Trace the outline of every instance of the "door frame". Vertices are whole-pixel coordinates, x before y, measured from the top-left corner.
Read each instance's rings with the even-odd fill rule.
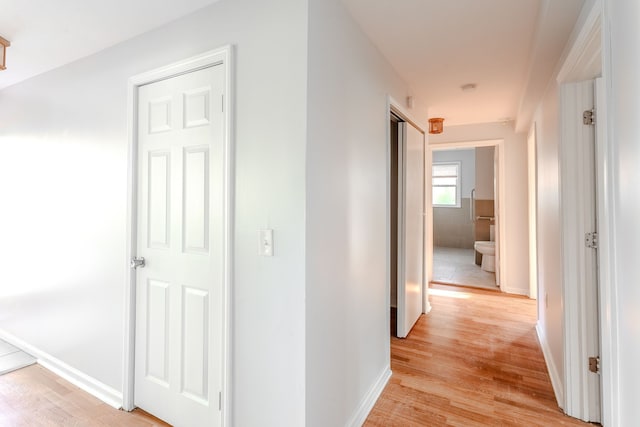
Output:
[[[390,216],[391,202],[391,191],[390,187],[391,179],[391,153],[390,124],[392,113],[417,129],[424,134],[424,150],[425,156],[424,163],[425,171],[430,167],[430,161],[426,154],[428,146],[427,133],[424,127],[419,124],[404,107],[402,103],[399,102],[391,96],[387,94],[386,119],[386,137],[387,159],[386,163],[387,175],[386,204],[387,208],[386,229],[387,242],[386,253],[387,264],[386,285],[386,306],[387,320],[386,324],[390,325],[390,297],[391,283],[390,279],[391,263],[391,247],[390,240],[391,220]],[[427,314],[431,311],[431,307],[429,299],[427,274],[430,276],[428,260],[432,257],[427,244],[426,246],[426,235],[431,232],[429,226],[430,222],[425,220],[423,226],[423,257],[422,310],[423,314]],[[430,188],[428,189],[425,182],[424,189],[425,187],[424,201],[431,197]],[[393,260],[400,265],[399,259]],[[399,244],[402,237],[398,235]],[[402,170],[398,170],[399,175]],[[397,254],[400,255],[399,249]],[[426,218],[426,210],[424,214]]]
[[[529,298],[534,299],[538,299],[538,272],[537,249],[537,174],[537,159],[536,155],[537,139],[537,126],[535,120],[531,126],[527,139],[527,149],[528,153],[527,160],[528,164],[527,168],[528,176],[528,210],[529,232]],[[538,303],[538,317],[539,319],[540,306]]]
[[[618,405],[620,393],[619,351],[618,330],[617,279],[615,269],[614,214],[611,210],[611,200],[615,194],[615,183],[614,174],[611,168],[611,149],[609,145],[610,130],[607,119],[610,100],[608,90],[600,76],[608,72],[610,53],[610,28],[606,19],[606,9],[603,1],[595,1],[588,12],[572,46],[568,53],[556,79],[558,85],[573,82],[595,79],[596,137],[595,156],[597,225],[598,239],[597,262],[600,359],[600,384],[601,425],[614,427],[620,425]],[[583,320],[574,315],[580,312],[581,296],[577,287],[567,287],[563,285],[563,299],[564,315],[563,332],[564,336],[563,351],[572,346],[572,352],[580,358],[577,362],[586,365],[584,351],[586,340]],[[565,371],[563,402],[586,402],[578,376],[567,377]],[[574,408],[565,408],[566,412],[573,416]],[[571,341],[571,336],[578,336],[578,341]],[[588,413],[588,407],[582,413]]]
[[[506,236],[506,206],[505,199],[506,195],[505,168],[505,148],[504,139],[492,139],[490,140],[483,140],[452,142],[447,142],[428,144],[426,150],[430,165],[432,164],[433,156],[433,151],[437,151],[466,148],[489,147],[494,146],[498,153],[498,169],[494,172],[498,179],[497,198],[499,200],[497,218],[498,216],[498,238],[497,255],[499,260],[498,269],[496,276],[496,284],[502,292],[508,292],[509,288],[504,284],[506,276],[505,273],[505,267],[507,263]],[[427,215],[430,219],[430,232],[427,238],[427,246],[431,255],[433,252],[433,207],[432,198],[427,199]],[[433,278],[433,257],[431,256],[429,260],[429,275],[427,279],[429,283]],[[427,172],[425,187],[429,188],[429,193],[432,186],[432,174]]]
[[[589,152],[595,149],[595,128],[582,124],[582,113],[586,107],[591,109],[595,104],[594,94],[595,85],[592,80],[574,84],[568,83],[560,85],[560,112],[561,134],[559,155],[560,159],[560,200],[561,222],[563,316],[564,401],[562,407],[567,414],[585,421],[600,422],[599,391],[593,390],[594,373],[589,372],[588,357],[599,356],[599,351],[590,348],[595,343],[599,342],[597,301],[596,290],[598,286],[597,273],[597,252],[584,246],[584,233],[597,231],[598,227],[595,179],[596,169],[595,157],[589,160]]]
[[[232,426],[231,408],[232,385],[231,381],[232,317],[232,301],[231,297],[233,256],[232,246],[233,192],[233,151],[234,71],[234,54],[231,44],[131,77],[128,81],[127,109],[128,157],[126,255],[125,265],[126,271],[123,358],[123,409],[129,411],[135,409],[134,394],[135,339],[136,309],[136,273],[129,265],[131,259],[136,255],[137,230],[138,138],[138,87],[212,66],[222,66],[224,71],[224,85],[223,108],[224,112],[223,151],[223,262],[223,281],[222,285],[223,305],[222,336],[223,340],[222,357],[222,395],[220,399],[222,426]]]

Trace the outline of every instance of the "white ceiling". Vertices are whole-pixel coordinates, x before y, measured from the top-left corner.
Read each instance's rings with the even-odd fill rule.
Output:
[[[0,36],[10,41],[11,45],[7,50],[7,70],[0,72],[0,89],[89,55],[162,25],[212,3],[218,0],[32,0],[0,0]]]
[[[513,119],[521,123],[528,123],[562,52],[585,0],[374,0],[342,0],[364,31],[396,70],[412,88],[412,95],[428,109],[430,117],[445,117],[445,125],[491,122]],[[473,82],[478,85],[474,92],[463,92],[460,86]]]
[[[526,127],[562,51],[585,0],[343,0],[355,19],[397,71],[412,88],[412,95],[427,108],[431,117],[445,117],[445,125],[499,121],[513,118]],[[0,72],[0,89],[89,55],[183,16],[219,0],[22,0],[0,0],[0,35],[13,43],[7,53],[7,70]],[[463,92],[459,86],[469,83],[478,84],[474,92]]]

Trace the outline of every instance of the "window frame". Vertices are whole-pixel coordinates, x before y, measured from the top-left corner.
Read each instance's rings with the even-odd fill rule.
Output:
[[[431,178],[432,176],[431,189],[432,195],[431,199],[433,207],[444,208],[461,208],[461,165],[462,161],[441,161],[437,162],[433,162],[432,167],[432,171]],[[455,177],[456,181],[455,190],[456,188],[455,204],[436,204],[433,199],[434,195],[434,188],[439,187],[448,187],[446,188],[455,187],[452,185],[438,185],[434,184],[435,180],[433,179],[435,178],[434,173],[437,166],[451,166],[455,164],[457,173]],[[445,176],[450,178],[454,176]],[[442,176],[438,176],[438,178],[442,178]]]

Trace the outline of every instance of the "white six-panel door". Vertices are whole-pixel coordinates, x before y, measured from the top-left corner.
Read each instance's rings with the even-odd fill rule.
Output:
[[[139,87],[138,96],[138,186],[137,256],[145,258],[146,266],[137,270],[136,283],[135,382],[135,405],[176,426],[219,426],[221,418],[219,403],[222,379],[223,275],[223,114],[224,71],[222,66],[214,66]]]

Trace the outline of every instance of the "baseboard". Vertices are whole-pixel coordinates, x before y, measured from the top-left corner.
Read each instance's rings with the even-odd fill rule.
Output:
[[[392,374],[389,366],[386,366],[372,387],[361,402],[357,410],[346,425],[348,427],[361,427],[387,384]]]
[[[543,331],[540,322],[536,322],[536,330],[539,342],[542,350],[549,374],[556,399],[560,408],[564,408],[564,394],[563,383],[552,357],[546,336]]]
[[[35,347],[0,329],[0,338],[10,344],[31,355],[37,359],[37,363],[64,379],[116,409],[120,409],[122,405],[123,399],[122,393],[70,366],[62,361]]]
[[[528,297],[530,292],[529,288],[518,288],[506,286],[502,286],[501,290],[506,293],[520,295],[526,296]]]

